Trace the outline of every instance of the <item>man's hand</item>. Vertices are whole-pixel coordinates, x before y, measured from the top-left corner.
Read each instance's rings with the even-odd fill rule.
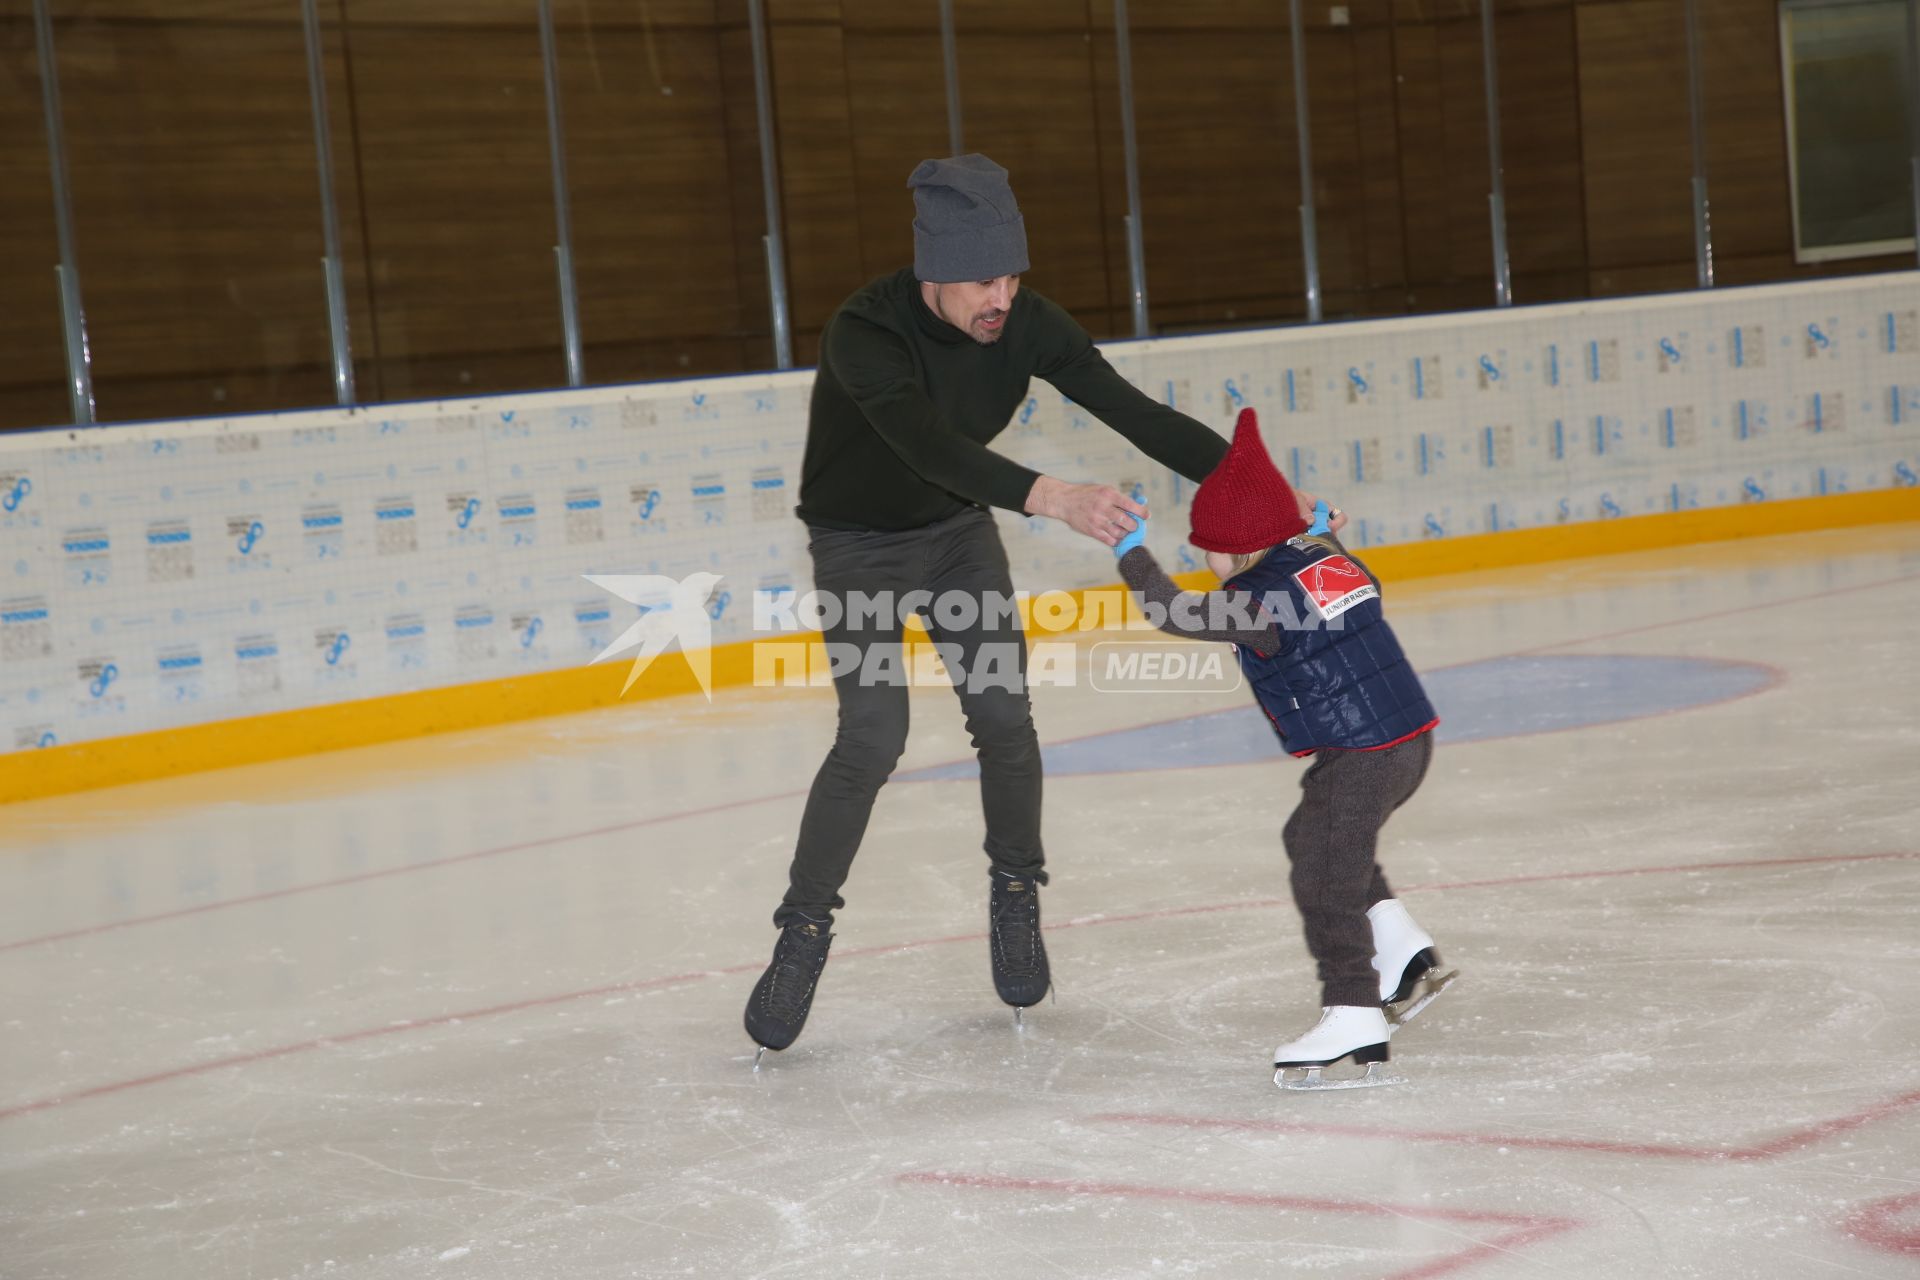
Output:
[[[1077,532],[1095,539],[1111,548],[1136,528],[1137,523],[1149,514],[1146,506],[1127,497],[1111,486],[1098,484],[1072,484],[1044,475],[1038,478],[1029,494],[1025,508],[1027,513],[1063,521]]]

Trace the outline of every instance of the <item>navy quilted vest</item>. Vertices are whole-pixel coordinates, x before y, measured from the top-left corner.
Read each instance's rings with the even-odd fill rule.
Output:
[[[1228,589],[1255,593],[1280,625],[1283,649],[1273,657],[1263,657],[1246,645],[1235,646],[1246,678],[1289,752],[1301,756],[1323,748],[1376,749],[1392,745],[1433,727],[1438,718],[1383,613],[1378,586],[1365,566],[1326,540],[1302,536],[1274,548],[1257,564],[1227,582]]]

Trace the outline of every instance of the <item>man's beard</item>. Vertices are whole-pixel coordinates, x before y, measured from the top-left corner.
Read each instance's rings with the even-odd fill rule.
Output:
[[[978,314],[968,329],[969,336],[982,345],[989,345],[998,341],[1004,334],[1007,311],[989,311]],[[1001,322],[989,328],[984,326],[984,322],[996,319]]]

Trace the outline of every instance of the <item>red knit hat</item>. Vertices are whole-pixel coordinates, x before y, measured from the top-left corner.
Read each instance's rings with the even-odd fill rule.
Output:
[[[1191,508],[1191,544],[1204,550],[1232,554],[1243,554],[1268,549],[1304,532],[1309,525],[1301,515],[1294,491],[1273,463],[1263,443],[1254,411],[1250,407],[1240,412],[1229,451],[1198,488]]]

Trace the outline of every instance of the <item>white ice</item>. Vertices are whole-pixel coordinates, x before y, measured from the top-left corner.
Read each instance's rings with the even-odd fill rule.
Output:
[[[10,1280],[267,1277],[1131,1277],[1914,1276],[1920,1269],[1920,525],[1713,545],[1387,585],[1388,610],[1414,659],[1431,672],[1515,654],[1662,655],[1764,664],[1773,679],[1752,695],[1623,723],[1442,745],[1423,791],[1386,829],[1383,863],[1462,979],[1392,1043],[1402,1087],[1302,1095],[1273,1088],[1269,1053],[1318,1014],[1278,839],[1302,765],[1280,760],[1050,777],[1046,917],[1059,994],[1016,1029],[988,983],[979,806],[973,782],[897,782],[882,794],[811,1022],[797,1045],[753,1073],[740,1007],[767,954],[804,791],[832,733],[830,692],[738,690],[24,804],[0,812],[0,1273]],[[1190,703],[1054,687],[1035,694],[1041,738],[1051,744],[1242,701],[1243,692]],[[950,693],[917,691],[907,769],[964,759],[968,745]]]

